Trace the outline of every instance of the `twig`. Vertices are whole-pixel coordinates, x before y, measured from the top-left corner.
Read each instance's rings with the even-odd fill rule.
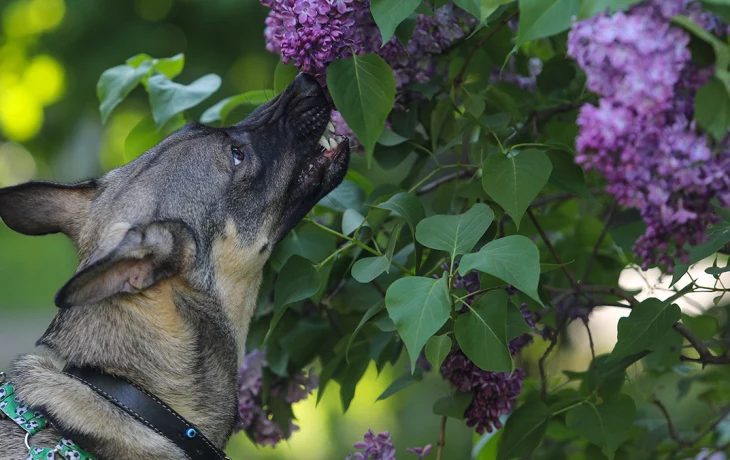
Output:
[[[430,192],[436,189],[440,186],[451,181],[465,178],[473,175],[475,171],[471,168],[467,168],[457,172],[446,175],[427,184],[423,186],[416,190],[415,194],[419,196]]]
[[[457,75],[454,79],[455,86],[460,86],[462,82],[467,69],[478,50],[493,36],[519,14],[519,10],[516,10],[501,21],[483,37],[473,45],[468,54],[462,67]]]
[[[638,306],[639,302],[633,295],[617,287],[593,285],[581,285],[575,290],[578,292],[590,294],[603,294],[618,297],[628,302],[631,307]]]
[[[560,192],[555,194],[536,199],[532,202],[531,207],[536,208],[555,202],[563,201],[571,199],[576,198],[576,194],[568,192]],[[590,195],[600,194],[603,190],[599,188],[594,188],[589,190]]]
[[[695,444],[702,440],[705,436],[711,432],[724,420],[730,415],[730,405],[726,405],[722,410],[718,418],[711,423],[708,427],[697,435],[690,443]]]
[[[543,401],[547,396],[547,382],[545,368],[545,362],[557,343],[561,328],[557,328],[554,334],[551,338],[550,344],[538,362],[539,366],[539,370],[541,379],[541,394]]]
[[[440,433],[438,443],[437,455],[436,460],[441,460],[442,458],[443,449],[445,445],[446,426],[447,420],[447,416],[443,416],[441,422]]]
[[[691,446],[691,443],[687,441],[682,439],[668,412],[666,408],[660,400],[654,398],[652,402],[658,407],[663,414],[667,422],[669,434],[671,438],[681,446]]]
[[[592,359],[592,366],[595,377],[595,391],[598,391],[599,385],[599,373],[598,366],[596,361],[595,348],[591,330],[590,329],[588,319],[584,317],[582,320],[588,335],[591,353]]]
[[[563,262],[561,258],[555,249],[552,245],[549,239],[539,223],[535,217],[531,209],[529,207],[527,210],[527,214],[530,219],[537,230],[541,237],[544,241],[548,249],[568,279],[572,287],[576,288],[577,284],[572,274],[568,271]]]
[[[386,291],[374,280],[373,279],[370,283],[384,298],[386,295]]]
[[[608,228],[616,208],[616,203],[617,202],[613,201],[604,220],[604,223],[602,231],[597,240],[595,244],[592,252],[587,262],[585,270],[583,275],[580,281],[582,282],[587,280],[589,276],[594,262],[598,252],[608,231]]]
[[[520,138],[524,134],[533,126],[536,126],[555,115],[573,110],[582,106],[586,101],[582,100],[578,100],[541,110],[533,111],[521,127],[514,132],[505,143],[505,146],[509,145],[511,140]]]
[[[704,342],[703,342],[690,330],[683,323],[675,323],[673,327],[679,333],[686,338],[699,355],[699,358],[693,358],[682,355],[680,359],[687,362],[694,362],[701,363],[703,367],[709,364],[730,364],[730,351],[727,351],[723,356],[717,356],[712,353]]]

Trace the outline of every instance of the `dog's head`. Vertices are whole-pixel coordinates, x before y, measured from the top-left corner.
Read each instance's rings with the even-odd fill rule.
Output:
[[[188,271],[203,284],[211,269],[211,259],[222,239],[228,240],[227,258],[241,253],[250,258],[247,269],[259,269],[274,247],[318,201],[343,181],[349,158],[349,147],[344,138],[333,135],[330,120],[331,108],[319,84],[311,76],[299,75],[285,91],[237,125],[219,129],[191,123],[132,162],[110,172],[99,179],[71,185],[42,182],[32,182],[0,190],[0,216],[11,229],[31,236],[62,232],[70,237],[79,248],[80,266],[76,274],[59,292],[55,303],[60,307],[91,304],[119,294],[134,294],[183,271]]]

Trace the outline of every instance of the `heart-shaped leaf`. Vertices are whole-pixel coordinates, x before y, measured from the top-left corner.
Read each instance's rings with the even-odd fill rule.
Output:
[[[422,0],[372,0],[370,6],[372,16],[380,31],[383,45],[390,40],[399,24],[403,21],[418,7]]]
[[[218,75],[210,74],[202,77],[188,85],[183,85],[172,81],[163,75],[157,74],[149,78],[148,85],[149,98],[153,116],[159,128],[175,115],[200,103],[218,90],[221,84],[221,79]]]
[[[313,265],[312,262],[298,255],[294,255],[289,258],[284,266],[281,270],[275,287],[274,302],[274,315],[270,323],[269,330],[263,342],[266,343],[289,305],[293,303],[307,298],[316,294],[320,286],[320,275]]]
[[[511,372],[514,367],[510,352],[507,346],[506,336],[507,302],[507,293],[503,290],[489,292],[483,296],[471,307],[470,312],[460,315],[455,323],[454,329],[455,335],[461,349],[471,361],[485,371],[494,372]]]
[[[381,57],[373,53],[336,60],[327,69],[327,84],[335,105],[364,148],[370,162],[374,147],[381,133],[388,115],[392,109],[395,101],[395,79],[392,69]]]
[[[509,283],[542,305],[537,290],[540,274],[539,252],[532,240],[520,235],[512,235],[492,241],[484,246],[478,253],[464,255],[460,261],[459,272],[463,276],[473,269],[492,275]]]
[[[372,281],[389,268],[390,262],[386,256],[381,256],[377,257],[369,257],[360,259],[356,261],[351,270],[352,275],[359,283],[368,283]]]
[[[422,244],[430,248],[448,252],[453,259],[456,255],[467,253],[472,249],[487,230],[494,218],[494,214],[490,207],[482,203],[476,203],[466,212],[457,216],[440,215],[432,216],[421,221],[416,228],[416,239]]]
[[[541,441],[545,433],[551,414],[545,403],[538,399],[527,402],[518,408],[515,412],[511,414],[504,427],[498,451],[497,460],[505,460],[528,457]]]
[[[619,319],[618,328],[618,339],[609,359],[614,360],[646,350],[663,338],[671,328],[681,317],[681,309],[675,304],[669,304],[655,298],[645,300],[631,310],[630,316]]]
[[[447,335],[443,335],[439,336],[432,336],[427,342],[425,346],[425,353],[426,357],[433,367],[435,372],[439,371],[443,362],[451,350],[452,342],[451,338]]]
[[[499,154],[489,155],[483,165],[482,183],[485,191],[493,199],[513,218],[518,228],[523,215],[530,204],[542,189],[550,177],[552,169],[550,161],[546,154],[536,149],[528,149],[518,154],[511,156]]]
[[[129,65],[122,65],[113,67],[102,73],[97,84],[97,93],[100,103],[100,110],[102,119],[102,123],[106,123],[110,114],[142,80],[152,69],[152,65],[151,61],[146,61],[136,68]]]
[[[603,453],[609,460],[613,460],[616,451],[627,438],[633,425],[636,413],[636,408],[632,398],[625,394],[620,394],[614,399],[605,401],[601,404],[597,405],[590,403],[580,405],[570,410],[566,415],[566,427],[584,436],[592,443],[600,447]]]
[[[427,340],[445,324],[449,317],[451,305],[446,278],[436,279],[412,276],[400,279],[391,284],[386,293],[386,307],[407,349],[410,358],[411,368],[415,370],[415,363]]]

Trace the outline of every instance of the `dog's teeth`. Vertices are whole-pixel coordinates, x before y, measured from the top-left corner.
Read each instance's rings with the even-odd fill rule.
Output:
[[[332,149],[336,148],[338,145],[338,143],[336,139],[335,138],[331,138],[329,141],[329,148]]]
[[[327,130],[328,130],[333,133],[335,132],[335,128],[333,122],[331,121],[329,121],[327,125]]]
[[[321,137],[318,142],[325,150],[329,150],[331,148],[330,145],[327,140],[323,137]]]

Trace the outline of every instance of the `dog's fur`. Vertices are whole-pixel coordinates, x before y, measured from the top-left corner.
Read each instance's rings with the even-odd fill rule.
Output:
[[[101,459],[176,459],[185,457],[177,447],[107,401],[84,384],[61,372],[65,363],[98,367],[109,373],[131,380],[162,400],[195,425],[219,448],[223,448],[232,432],[237,412],[237,371],[260,284],[262,267],[276,244],[322,198],[343,180],[350,152],[346,140],[334,154],[324,155],[316,145],[329,120],[330,106],[316,80],[301,74],[282,94],[235,126],[221,129],[190,124],[135,160],[97,180],[71,185],[34,182],[0,190],[0,216],[10,228],[31,236],[63,231],[79,248],[79,270],[55,297],[60,310],[38,343],[42,353],[19,357],[9,374],[21,401],[46,414],[54,426],[31,438],[34,445],[50,447],[65,435]],[[24,433],[12,420],[0,419],[0,456],[5,459],[25,459]]]

